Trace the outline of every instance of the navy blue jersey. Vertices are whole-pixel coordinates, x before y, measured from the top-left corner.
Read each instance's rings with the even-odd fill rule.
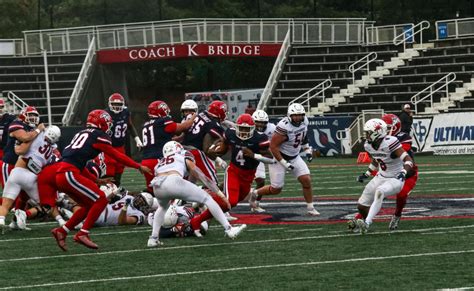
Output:
[[[8,113],[4,113],[0,119],[0,149],[4,149],[7,143],[9,133],[8,132],[9,125],[16,119],[16,116]]]
[[[94,159],[101,151],[93,147],[94,144],[101,143],[111,145],[112,143],[110,137],[106,133],[99,129],[95,128],[86,128],[76,134],[73,138],[71,142],[68,146],[64,148],[62,155],[63,161],[73,165],[82,170],[85,166],[88,161]]]
[[[252,137],[246,140],[242,140],[237,137],[235,129],[228,128],[225,132],[225,141],[231,148],[231,163],[240,168],[248,170],[252,170],[257,168],[260,162],[252,158],[246,157],[243,155],[242,148],[247,148],[251,150],[255,153],[260,153],[260,151],[269,147],[270,143],[267,136],[264,134],[259,133],[255,131]]]
[[[144,146],[142,151],[143,159],[155,159],[162,158],[163,154],[162,152],[164,144],[171,140],[175,133],[177,125],[169,116],[162,118],[153,118],[145,123],[144,124],[142,130],[142,141]]]
[[[24,130],[28,132],[34,129],[19,119],[15,119],[15,120],[11,122],[9,127],[8,128],[8,135],[7,143],[3,150],[4,150],[4,154],[2,159],[4,163],[11,164],[16,164],[18,157],[14,150],[14,146],[20,142],[15,138],[10,136],[10,134],[18,130]]]
[[[197,149],[203,150],[203,144],[204,138],[207,133],[211,134],[214,138],[223,138],[224,130],[217,120],[211,117],[205,112],[200,112],[195,118],[192,126],[188,130],[185,134],[183,144],[188,146],[192,146]]]
[[[111,129],[112,133],[111,139],[113,147],[120,147],[124,145],[126,140],[126,135],[128,131],[128,124],[130,117],[130,111],[125,107],[120,113],[115,113],[109,109],[105,109],[111,116],[113,121],[113,125]]]

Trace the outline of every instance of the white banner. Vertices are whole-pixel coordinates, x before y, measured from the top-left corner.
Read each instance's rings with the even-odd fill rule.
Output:
[[[431,151],[438,155],[474,154],[474,112],[466,112],[464,113],[450,113],[424,117],[420,116],[414,117],[413,126],[413,135],[415,139],[414,145],[422,152]]]

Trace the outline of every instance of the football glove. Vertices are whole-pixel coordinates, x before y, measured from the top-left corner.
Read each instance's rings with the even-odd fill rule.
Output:
[[[309,146],[304,150],[306,158],[309,163],[313,160],[313,152],[312,147]]]
[[[286,169],[290,171],[294,170],[294,166],[289,162],[284,159],[283,159],[279,161]]]
[[[138,136],[137,135],[134,139],[136,143],[136,148],[137,146],[138,150],[141,150],[143,147],[144,146],[142,142]]]
[[[363,183],[365,180],[369,178],[369,177],[366,173],[362,173],[364,174],[358,176],[356,180],[358,182]]]
[[[396,178],[402,182],[404,182],[406,178],[406,171],[403,171],[399,173]]]

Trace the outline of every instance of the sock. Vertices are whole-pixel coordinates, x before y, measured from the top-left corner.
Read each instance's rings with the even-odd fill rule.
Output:
[[[354,217],[354,219],[357,219],[355,220],[359,219],[363,219],[363,215],[361,213],[357,213]]]
[[[82,228],[81,227],[80,232],[82,232],[88,234],[90,233],[90,231]]]
[[[307,203],[307,209],[310,210],[314,209],[314,205],[312,201],[311,203]]]
[[[98,199],[97,199],[88,212],[82,228],[82,229],[87,230],[91,229],[107,205],[108,202],[105,196],[102,196]]]
[[[163,224],[165,215],[168,208],[167,206],[165,210],[161,205],[155,212],[153,222],[153,227],[151,236],[155,238],[159,238],[159,235],[161,227]]]
[[[213,217],[223,226],[225,230],[227,230],[231,228],[231,226],[221,209],[217,203],[212,199],[206,199],[205,203]]]
[[[0,223],[1,225],[5,225],[5,216],[0,216]]]
[[[407,200],[407,196],[397,195],[396,201],[396,205],[395,216],[401,217],[402,215],[403,208],[405,207]]]
[[[207,210],[206,210],[200,214],[192,218],[190,223],[193,230],[199,230],[202,222],[210,219],[213,217],[208,208]]]
[[[27,210],[25,211],[27,218],[31,217],[31,211],[29,210]]]
[[[263,197],[264,196],[260,195],[257,194],[256,202],[257,201],[261,201],[261,200]]]
[[[66,222],[62,217],[61,215],[57,215],[56,217],[55,215],[55,219],[59,224],[60,225],[64,225]]]
[[[381,192],[377,191],[376,191],[375,195],[374,200],[369,210],[368,216],[367,217],[365,221],[368,225],[372,224],[373,220],[373,219],[380,210],[381,209],[384,195]]]
[[[63,225],[62,228],[66,233],[69,233],[70,231],[71,230],[67,227],[65,226],[67,225]]]
[[[86,207],[82,207],[78,209],[66,223],[64,227],[62,228],[67,227],[67,229],[74,229],[75,226],[82,222],[87,215],[88,209],[90,208]]]

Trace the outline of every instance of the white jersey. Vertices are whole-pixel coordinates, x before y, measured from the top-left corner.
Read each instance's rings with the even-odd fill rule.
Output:
[[[259,133],[264,134],[268,137],[269,141],[270,140],[272,136],[275,131],[276,127],[273,123],[267,123],[267,125],[265,131],[263,132],[258,131]]]
[[[188,176],[186,161],[188,159],[194,162],[194,158],[192,154],[188,151],[182,151],[181,153],[177,153],[167,157],[162,158],[155,167],[154,171],[156,177],[161,173],[163,173],[171,171],[175,171],[179,173],[183,177]]]
[[[95,223],[96,225],[101,226],[113,226],[118,225],[118,219],[122,209],[126,202],[126,199],[134,199],[134,197],[129,195],[125,195],[124,197],[113,204],[108,204]],[[131,206],[128,206],[126,216],[133,216],[137,218],[137,224],[143,224],[145,217],[145,215],[140,211]]]
[[[32,142],[30,146],[28,151],[22,156],[27,159],[28,159],[27,166],[33,173],[38,174],[44,166],[51,162],[53,158],[53,146],[49,142],[45,140],[45,136],[44,132],[40,132],[36,138]]]
[[[282,135],[286,136],[287,140],[280,145],[280,152],[285,155],[290,157],[294,157],[298,156],[301,150],[301,147],[306,137],[309,122],[306,116],[299,126],[294,126],[291,122],[290,117],[285,117],[281,120],[280,120],[276,126],[275,132]]]
[[[386,136],[379,145],[378,149],[374,149],[372,145],[366,142],[364,145],[365,150],[371,155],[371,157],[377,161],[379,165],[379,169],[378,172],[381,176],[389,178],[395,177],[402,171],[403,167],[403,161],[398,157],[393,157],[393,152],[402,147],[397,137],[391,136]]]

